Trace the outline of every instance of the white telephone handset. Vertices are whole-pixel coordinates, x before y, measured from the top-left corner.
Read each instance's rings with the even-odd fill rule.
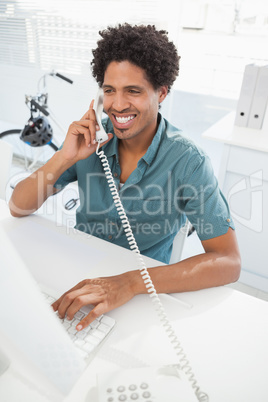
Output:
[[[96,131],[96,138],[97,142],[101,143],[107,140],[108,140],[108,136],[103,127],[101,121],[103,109],[103,90],[100,88],[98,91],[98,92],[94,101],[94,104],[93,108],[95,112],[97,122],[100,128],[100,130],[98,131]]]

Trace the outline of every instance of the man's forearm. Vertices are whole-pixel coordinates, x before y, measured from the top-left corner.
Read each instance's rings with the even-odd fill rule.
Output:
[[[41,207],[45,200],[54,193],[54,184],[63,172],[70,167],[73,163],[62,158],[61,151],[57,151],[47,163],[27,178],[18,183],[15,188],[9,202],[9,206],[11,214],[16,217],[29,215]]]
[[[153,267],[155,268],[147,268],[157,293],[173,293],[191,291],[223,285],[234,282],[238,279],[240,271],[240,260],[232,257],[211,252],[212,253],[206,253],[192,257],[172,265]],[[129,275],[129,282],[135,294],[147,293],[146,289],[139,271],[132,271],[128,273]]]

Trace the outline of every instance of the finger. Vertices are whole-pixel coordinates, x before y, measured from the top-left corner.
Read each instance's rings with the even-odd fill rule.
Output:
[[[100,129],[98,123],[97,123],[94,110],[92,108],[92,112],[88,113],[87,112],[86,118],[84,115],[83,118],[78,122],[74,122],[75,124],[80,125],[89,129],[91,139],[91,143],[94,144],[96,143],[96,130],[98,130]]]
[[[85,328],[103,314],[110,310],[105,308],[105,304],[103,303],[101,303],[91,310],[89,314],[80,321],[80,322],[76,327],[77,331],[80,331]]]
[[[69,320],[73,319],[74,315],[81,307],[85,305],[90,304],[88,300],[88,296],[86,292],[88,292],[88,290],[81,288],[67,293],[62,299],[60,304],[58,308],[58,312],[60,317],[65,317],[66,315]]]
[[[96,143],[96,121],[94,120],[88,120],[89,122],[89,129],[91,137],[91,141],[93,145],[94,144]]]
[[[58,308],[62,301],[65,296],[70,292],[74,291],[83,287],[85,283],[85,281],[82,281],[80,282],[76,285],[67,291],[58,299],[52,304],[52,306],[55,311],[59,309]]]
[[[94,304],[95,299],[96,301],[96,296],[90,293],[91,294],[87,293],[91,290],[88,287],[87,289],[83,289],[83,291],[81,292],[77,291],[76,294],[73,294],[69,297],[67,296],[66,304],[62,306],[64,307],[63,308],[67,306],[65,313],[67,315],[67,319],[72,320],[75,314],[84,306],[91,305],[89,304]]]
[[[89,132],[90,140],[90,144],[95,144],[96,142],[96,130],[99,130],[99,126],[97,124],[95,120],[94,120],[84,119],[86,120],[81,120],[78,122],[73,122],[75,123],[79,126],[80,125],[86,128],[88,128]]]
[[[94,101],[93,99],[90,104],[89,108],[86,113],[85,113],[81,119],[82,120],[88,120],[90,119],[89,112],[91,108],[93,111]]]
[[[69,130],[72,135],[77,135],[75,136],[83,135],[86,145],[89,146],[91,145],[91,137],[90,132],[89,123],[88,120],[84,127],[82,124],[78,124],[81,122],[73,122],[71,125]]]

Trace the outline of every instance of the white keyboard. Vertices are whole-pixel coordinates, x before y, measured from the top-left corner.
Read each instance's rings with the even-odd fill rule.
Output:
[[[66,318],[63,319],[59,318],[60,321],[77,348],[81,356],[85,359],[92,357],[95,353],[98,347],[100,346],[110,333],[115,324],[115,320],[107,315],[103,315],[99,317],[95,320],[87,327],[80,331],[77,331],[76,328],[77,324],[79,324],[80,320],[86,316],[90,311],[94,307],[89,305],[83,307],[75,314],[73,319],[69,320]],[[43,294],[47,303],[51,305],[56,299],[49,295],[42,289]],[[58,312],[54,313],[58,316]]]

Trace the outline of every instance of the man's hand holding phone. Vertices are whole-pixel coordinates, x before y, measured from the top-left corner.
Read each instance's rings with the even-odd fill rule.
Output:
[[[61,152],[65,160],[75,163],[80,160],[85,159],[95,152],[97,147],[96,133],[99,129],[94,109],[93,110],[94,100],[92,100],[89,109],[79,121],[74,121],[69,127]],[[113,136],[110,132],[108,135],[108,140],[101,143],[101,146],[107,143]]]

